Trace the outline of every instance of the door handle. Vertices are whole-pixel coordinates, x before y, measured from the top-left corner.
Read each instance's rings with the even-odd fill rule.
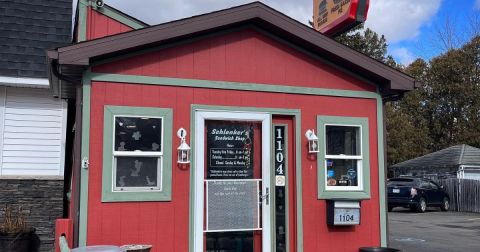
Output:
[[[264,198],[266,201],[266,203],[265,201],[266,205],[269,205],[269,187],[266,187],[266,194],[261,196],[260,195],[260,199],[262,202]]]

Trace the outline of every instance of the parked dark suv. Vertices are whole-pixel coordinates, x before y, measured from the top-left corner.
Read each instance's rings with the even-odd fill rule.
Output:
[[[443,188],[443,186],[440,186],[433,181],[421,178],[409,177],[401,177],[389,179],[387,184],[388,188],[388,211],[392,211],[393,207],[409,207],[412,211],[425,212],[426,208],[431,206],[440,207],[442,211],[448,211],[450,206],[450,198]]]

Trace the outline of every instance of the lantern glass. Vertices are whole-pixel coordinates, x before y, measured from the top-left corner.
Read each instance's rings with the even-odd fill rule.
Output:
[[[190,150],[186,149],[179,149],[178,152],[178,163],[185,164],[191,163],[190,162]]]
[[[309,153],[318,153],[319,151],[319,143],[318,139],[310,139],[308,142]]]

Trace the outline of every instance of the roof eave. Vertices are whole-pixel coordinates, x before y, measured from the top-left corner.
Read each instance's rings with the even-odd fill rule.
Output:
[[[86,67],[95,59],[109,57],[118,54],[123,54],[143,48],[155,46],[204,34],[244,24],[253,24],[279,35],[325,58],[370,80],[383,89],[382,96],[392,96],[399,95],[416,87],[416,83],[413,78],[401,72],[335,41],[325,36],[313,29],[261,3],[256,2],[215,12],[183,19],[141,29],[75,44],[57,49],[52,56],[57,59],[60,65],[73,65]]]

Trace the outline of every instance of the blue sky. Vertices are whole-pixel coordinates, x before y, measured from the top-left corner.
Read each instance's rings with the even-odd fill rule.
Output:
[[[396,25],[397,32],[387,37],[389,44],[389,53],[393,55],[397,61],[407,64],[419,57],[429,59],[440,54],[445,51],[445,46],[439,34],[439,31],[451,30],[455,35],[451,44],[456,47],[460,47],[464,43],[471,37],[473,31],[471,30],[472,20],[480,17],[480,0],[444,0],[440,1],[434,0],[418,0],[410,2],[425,2],[422,10],[418,14],[413,14],[412,10],[408,13],[401,13],[410,17],[410,24],[417,24],[412,26],[418,28],[414,31],[410,31],[410,36],[402,33],[402,25]],[[374,23],[372,26],[373,30],[376,26]],[[431,5],[426,5],[427,1]],[[387,2],[390,0],[381,0]]]
[[[437,30],[445,26],[448,19],[455,34],[460,34],[459,41],[454,44],[458,46],[470,36],[469,29],[470,19],[477,14],[480,22],[480,0],[370,0],[370,8],[366,25],[375,31],[386,36],[389,47],[389,53],[400,63],[407,65],[416,58],[420,57],[427,60],[441,53],[443,49],[442,44],[438,42]],[[251,2],[250,0],[144,0],[140,1],[124,0],[105,0],[106,3],[150,24],[155,24],[200,14]],[[304,23],[312,19],[313,0],[262,0],[268,5]]]

